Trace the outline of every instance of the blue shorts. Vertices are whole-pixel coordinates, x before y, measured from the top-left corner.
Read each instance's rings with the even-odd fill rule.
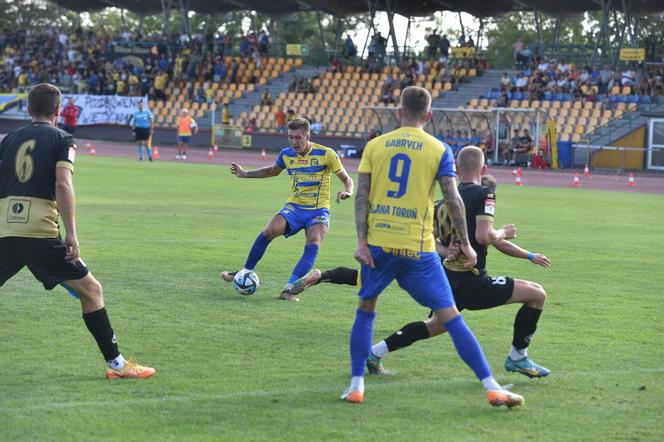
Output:
[[[191,136],[179,136],[179,142],[182,143],[189,143],[191,138]]]
[[[325,208],[308,210],[310,209],[303,209],[294,204],[287,204],[278,214],[282,215],[286,220],[288,224],[287,230],[284,236],[287,237],[294,235],[302,229],[318,224],[323,224],[329,226],[330,218],[329,213],[329,209]]]
[[[449,283],[442,267],[439,255],[435,252],[403,253],[403,250],[395,249],[390,253],[380,246],[369,246],[375,263],[375,269],[363,264],[360,271],[361,286],[358,295],[364,300],[370,300],[376,298],[395,278],[402,289],[408,292],[413,299],[423,306],[435,310],[454,306],[455,302]]]

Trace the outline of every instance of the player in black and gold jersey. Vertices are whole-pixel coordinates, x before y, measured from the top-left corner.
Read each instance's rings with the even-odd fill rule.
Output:
[[[84,322],[96,341],[109,367],[106,373],[108,378],[144,378],[152,376],[155,370],[124,359],[120,353],[104,305],[102,287],[80,258],[75,218],[75,199],[72,181],[76,148],[73,136],[55,126],[60,108],[61,95],[58,88],[50,84],[43,83],[33,87],[28,96],[28,109],[32,117],[32,123],[8,134],[0,143],[0,286],[26,266],[48,291],[60,284],[81,301]],[[64,240],[59,236],[58,213],[62,221],[66,235]]]
[[[516,228],[511,223],[497,230],[492,226],[496,205],[495,179],[486,179],[483,152],[478,148],[470,146],[464,148],[459,155],[458,162],[460,173],[459,192],[466,208],[467,228],[471,245],[477,254],[477,265],[471,269],[464,267],[466,260],[455,243],[454,232],[443,201],[437,202],[434,223],[437,251],[443,260],[446,274],[449,280],[458,310],[482,310],[508,304],[519,303],[523,304],[515,319],[512,349],[504,365],[508,371],[521,373],[529,377],[543,377],[549,374],[549,370],[536,364],[527,357],[527,350],[546,300],[546,292],[538,283],[503,276],[490,278],[486,270],[487,249],[490,244],[506,255],[518,258],[528,259],[535,264],[545,267],[550,267],[550,260],[543,254],[530,252],[508,240],[516,236]],[[432,320],[410,323],[384,340],[373,346],[371,355],[367,364],[369,371],[375,374],[386,374],[381,359],[385,355],[418,341],[444,333],[445,329],[436,326]],[[322,282],[352,285],[358,285],[358,270],[340,267],[322,273],[316,269],[296,283],[294,292],[298,293],[307,287]]]

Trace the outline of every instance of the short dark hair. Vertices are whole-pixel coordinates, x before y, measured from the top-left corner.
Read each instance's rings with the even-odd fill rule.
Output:
[[[310,121],[305,118],[294,118],[288,123],[287,128],[290,130],[298,130],[303,129],[307,132],[311,131],[310,130]]]
[[[401,95],[401,101],[400,105],[404,112],[406,118],[412,118],[423,119],[429,111],[430,109],[432,99],[428,90],[424,88],[416,86],[410,86],[405,88]]]
[[[57,87],[49,83],[42,83],[33,87],[28,94],[28,105],[31,115],[37,117],[51,117],[57,114],[61,101],[61,92]]]

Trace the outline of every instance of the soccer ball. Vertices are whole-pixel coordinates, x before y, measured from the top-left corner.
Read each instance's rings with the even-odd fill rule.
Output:
[[[233,286],[238,293],[246,296],[254,294],[259,286],[259,279],[257,275],[254,271],[245,269],[238,272],[235,276],[233,282]]]

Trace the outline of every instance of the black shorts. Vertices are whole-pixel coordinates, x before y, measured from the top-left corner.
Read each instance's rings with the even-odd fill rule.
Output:
[[[445,269],[446,274],[450,283],[457,307],[459,311],[466,309],[471,310],[482,310],[504,305],[511,298],[514,288],[514,279],[506,276],[492,277],[483,272],[479,275],[475,275],[471,272],[457,272]]]
[[[75,126],[63,125],[62,128],[65,131],[71,134],[71,135],[75,135],[76,129],[76,127]]]
[[[148,140],[150,136],[151,130],[150,128],[136,128],[134,129],[135,133],[135,140],[138,141],[144,141]]]
[[[75,263],[65,261],[66,246],[61,238],[35,238],[7,237],[0,239],[0,286],[26,266],[39,281],[43,283],[45,289],[50,290],[63,281],[81,279],[90,272],[81,259]]]

